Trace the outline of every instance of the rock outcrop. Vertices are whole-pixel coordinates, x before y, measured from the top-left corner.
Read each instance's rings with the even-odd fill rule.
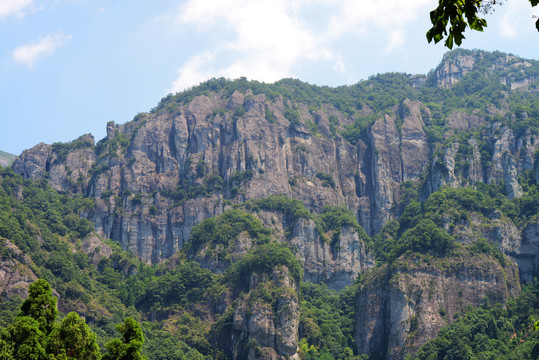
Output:
[[[475,185],[478,181],[486,184],[503,183],[509,199],[522,196],[523,191],[518,178],[520,172],[536,168],[535,154],[539,149],[539,138],[535,135],[528,133],[518,137],[511,130],[500,124],[494,124],[484,130],[483,139],[481,144],[474,138],[463,141],[456,140],[447,144],[446,147],[433,156],[428,175],[423,188],[423,200],[443,186],[457,187]]]
[[[24,253],[15,245],[10,241],[0,237],[0,293],[9,298],[16,296],[22,298],[26,298],[28,295],[28,286],[36,280],[37,280],[37,276],[32,269],[33,265],[32,261],[28,255]]]
[[[374,266],[374,258],[372,252],[368,252],[365,246],[365,242],[361,240],[356,230],[351,227],[342,227],[338,242],[333,244],[328,241],[324,241],[317,232],[313,221],[300,219],[294,228],[289,243],[295,250],[296,255],[302,263],[304,270],[304,280],[318,283],[323,282],[333,289],[339,290],[354,282],[358,275],[366,271]]]
[[[249,282],[247,295],[240,300],[234,311],[232,323],[232,332],[228,334],[222,334],[223,337],[231,336],[232,359],[276,359],[283,360],[291,357],[295,358],[298,347],[299,310],[298,285],[291,277],[287,267],[282,266],[274,269],[272,274],[253,274]]]
[[[522,282],[530,282],[535,278],[539,278],[539,218],[535,217],[528,222],[522,233],[522,240],[518,245],[518,247],[515,251],[514,256],[519,266]]]
[[[394,214],[392,207],[398,200],[400,182],[407,180],[416,181],[427,163],[429,150],[424,131],[419,102],[405,100],[401,107],[402,117],[386,117],[376,122],[371,131],[372,144],[359,146],[359,151],[339,135],[330,136],[328,114],[345,115],[328,106],[314,113],[301,104],[296,105],[302,122],[312,123],[317,130],[291,123],[284,115],[287,104],[282,98],[270,102],[264,94],[254,95],[249,91],[242,94],[237,91],[227,100],[217,93],[198,97],[174,111],[139,115],[134,121],[121,125],[107,124],[107,137],[94,146],[92,137],[87,135],[63,146],[40,144],[22,154],[13,165],[14,170],[27,178],[47,177],[52,187],[97,198],[95,210],[89,217],[95,224],[100,235],[115,240],[147,262],[158,262],[173,255],[187,240],[192,227],[206,218],[221,214],[227,201],[238,202],[282,193],[302,201],[311,211],[320,212],[324,205],[344,205],[356,213],[361,225],[370,233],[378,231]],[[266,113],[274,113],[275,120],[271,122],[266,119]],[[400,131],[395,124],[396,120],[403,125]]]
[[[400,360],[408,353],[414,353],[426,342],[434,337],[444,325],[451,323],[457,314],[465,312],[467,306],[478,306],[486,297],[492,303],[503,303],[510,298],[516,296],[520,291],[517,266],[512,263],[503,267],[496,260],[484,255],[465,255],[443,259],[434,258],[428,255],[415,255],[401,257],[394,266],[383,267],[368,276],[361,289],[357,300],[356,319],[356,341],[359,353],[372,354],[375,358]]]

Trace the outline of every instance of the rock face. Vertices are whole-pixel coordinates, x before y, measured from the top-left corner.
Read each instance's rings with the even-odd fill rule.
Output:
[[[515,257],[518,263],[521,274],[522,282],[529,282],[539,277],[539,219],[536,217],[528,222],[522,233],[522,240],[519,244],[513,256]]]
[[[444,111],[445,104],[420,103],[418,93],[383,91],[388,108],[377,109],[365,94],[353,99],[355,109],[325,99],[309,102],[299,88],[297,99],[288,92],[263,94],[239,85],[234,92],[221,88],[171,96],[150,113],[139,114],[133,121],[123,124],[107,123],[107,137],[96,144],[89,134],[67,144],[39,144],[20,155],[12,166],[14,171],[29,179],[46,179],[54,189],[95,198],[95,209],[87,215],[101,237],[113,239],[147,263],[157,263],[173,256],[188,241],[192,227],[249,200],[280,194],[301,201],[311,213],[320,214],[326,205],[347,207],[371,237],[402,214],[408,188],[418,189],[421,202],[445,185],[452,188],[496,183],[509,198],[520,198],[526,191],[523,174],[539,183],[538,138],[535,129],[520,129],[509,126],[512,119],[530,114],[511,113],[503,91],[498,102],[478,109]],[[252,211],[272,232],[271,239],[288,244],[304,267],[304,281],[325,282],[330,288],[340,290],[371,268],[357,299],[355,338],[359,352],[372,354],[374,358],[401,359],[405,353],[413,353],[469,305],[476,306],[486,297],[497,303],[519,293],[519,278],[526,283],[539,275],[539,222],[535,216],[521,230],[498,210],[483,216],[473,212],[468,218],[447,223],[446,230],[460,243],[469,245],[480,238],[488,239],[511,258],[503,265],[488,256],[465,253],[449,258],[404,254],[395,264],[374,268],[373,254],[368,252],[364,235],[357,226],[341,226],[336,237],[328,237],[312,217],[291,220],[278,211]],[[270,274],[253,274],[242,295],[234,294],[235,304],[223,302],[219,314],[233,311],[229,333],[222,334],[229,357],[241,359],[281,359],[297,357],[299,313],[298,286],[285,268],[278,267]],[[446,55],[440,66],[427,76],[408,76],[409,90],[425,86],[458,89],[458,84],[474,75],[489,74],[507,90],[537,91],[532,63],[507,55],[491,61],[485,53],[456,52]],[[220,273],[255,246],[247,233],[238,235],[224,262],[201,250],[192,257],[204,267]],[[20,272],[25,263],[16,257],[2,260],[0,272],[11,289],[33,277],[31,273]],[[82,240],[80,247],[96,263],[111,252],[96,236]],[[366,118],[365,127],[349,132],[351,125]]]
[[[460,258],[436,259],[426,255],[413,255],[409,258],[401,257],[394,266],[381,268],[375,273],[370,274],[362,287],[357,301],[356,320],[356,341],[359,353],[372,354],[374,358],[401,359],[408,353],[415,353],[419,347],[432,338],[443,326],[452,322],[455,314],[465,312],[467,306],[477,306],[487,297],[492,303],[503,302],[519,293],[518,271],[516,265],[510,264],[504,268],[496,261],[484,255],[468,256]]]
[[[9,298],[14,296],[18,296],[25,299],[28,295],[28,286],[38,278],[31,269],[33,264],[29,256],[25,254],[15,245],[10,241],[0,237],[0,292]]]
[[[443,186],[459,187],[483,182],[488,184],[502,182],[509,197],[519,197],[524,193],[517,177],[525,170],[534,170],[537,178],[539,173],[535,155],[539,141],[533,132],[515,133],[504,124],[492,122],[485,126],[479,138],[452,138],[434,150],[429,141],[426,124],[433,121],[429,108],[418,101],[405,99],[376,119],[356,144],[349,143],[335,128],[335,118],[344,126],[352,121],[349,115],[328,104],[322,104],[316,109],[287,98],[237,90],[232,93],[212,92],[181,102],[173,102],[151,113],[138,115],[133,121],[120,125],[110,122],[107,126],[107,137],[95,145],[92,135],[85,135],[69,144],[39,144],[16,159],[12,168],[27,179],[47,178],[53,188],[95,198],[95,210],[88,215],[102,237],[113,239],[148,263],[157,263],[175,254],[188,239],[192,227],[205,219],[220,214],[232,204],[276,194],[283,194],[301,201],[311,212],[320,213],[324,205],[345,206],[355,214],[360,225],[371,235],[378,233],[387,222],[398,217],[403,210],[399,205],[403,194],[403,185],[422,182],[421,200]],[[318,242],[302,244],[301,237],[286,238],[298,246],[298,255],[304,259],[307,279],[324,279],[333,287],[338,288],[362,271],[369,262],[358,242],[344,236],[338,252]],[[429,76],[443,86],[454,84],[483,60],[484,55],[452,54],[445,57],[440,68]],[[484,125],[486,119],[478,115],[454,111],[447,119],[453,130],[447,136]],[[530,67],[518,59],[500,57],[494,68],[512,67],[521,72]],[[508,109],[489,109],[493,115],[506,114]],[[308,227],[295,229],[314,238]],[[364,106],[360,116],[372,114],[372,110]]]
[[[240,300],[234,311],[232,323],[232,334],[222,334],[222,336],[231,336],[232,359],[285,359],[295,355],[298,348],[299,309],[298,286],[291,277],[286,267],[277,267],[270,276],[253,274],[250,280],[247,294],[244,299]],[[276,294],[280,294],[269,298],[260,296],[261,291]]]
[[[225,209],[225,201],[239,202],[275,194],[284,194],[302,201],[311,211],[320,212],[324,205],[343,205],[355,212],[362,226],[370,233],[377,232],[394,213],[391,208],[399,197],[399,183],[405,180],[416,180],[426,165],[429,152],[423,127],[419,103],[405,100],[402,105],[403,118],[388,116],[376,122],[371,131],[372,144],[358,147],[360,151],[338,135],[330,136],[328,114],[344,115],[329,107],[312,114],[304,105],[298,104],[299,117],[306,122],[316,123],[318,135],[314,136],[309,128],[292,124],[284,115],[286,102],[281,99],[270,101],[263,95],[242,94],[236,91],[228,100],[217,94],[197,97],[176,111],[141,115],[131,122],[122,125],[108,124],[106,138],[93,147],[93,138],[85,136],[63,146],[40,144],[22,154],[13,165],[14,170],[25,177],[34,179],[47,176],[52,187],[58,190],[67,190],[96,198],[96,210],[89,216],[101,235],[115,240],[147,262],[158,262],[173,255],[187,240],[192,226],[211,216],[219,215]],[[265,115],[271,112],[275,117],[275,122],[269,122]],[[180,184],[187,192],[174,192]],[[402,123],[402,131],[397,130],[396,120]]]
[[[453,53],[447,53],[444,57],[439,67],[435,70],[434,79],[437,85],[444,88],[449,88],[459,82],[459,80],[472,70],[477,58],[472,55],[453,56]]]
[[[518,179],[518,173],[527,170],[532,170],[537,167],[535,155],[538,149],[538,137],[531,134],[525,134],[519,137],[515,136],[512,130],[505,127],[500,124],[495,124],[485,130],[483,135],[485,142],[481,144],[475,139],[470,139],[464,142],[456,141],[449,144],[443,149],[434,155],[423,190],[423,199],[443,186],[457,187],[473,185],[479,181],[487,184],[503,182],[508,198],[522,197],[523,191]]]
[[[312,220],[307,221],[302,219],[296,225],[292,233],[292,237],[289,242],[292,247],[296,249],[296,254],[302,263],[304,270],[304,280],[318,283],[322,282],[327,284],[329,288],[339,290],[354,282],[358,275],[373,267],[374,263],[373,254],[366,251],[365,243],[360,239],[358,233],[352,227],[344,227],[341,231],[338,243],[331,245],[328,241],[324,241],[317,232],[314,224]]]

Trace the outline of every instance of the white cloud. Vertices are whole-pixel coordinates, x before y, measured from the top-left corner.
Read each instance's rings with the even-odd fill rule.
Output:
[[[514,39],[523,35],[522,32],[527,32],[532,29],[535,33],[535,19],[532,17],[533,9],[528,1],[509,1],[503,4],[503,9],[500,9],[503,15],[499,22],[499,32],[504,38]]]
[[[20,17],[24,16],[24,10],[28,8],[33,4],[33,0],[0,0],[0,19],[10,16],[14,15]]]
[[[337,62],[338,60],[325,45],[322,38],[306,30],[302,25],[297,15],[295,2],[281,0],[189,0],[181,10],[175,24],[181,26],[193,26],[200,31],[231,31],[234,35],[233,40],[218,42],[210,51],[195,55],[186,61],[178,71],[179,75],[173,86],[173,91],[178,91],[196,84],[200,81],[213,76],[221,76],[232,78],[243,76],[253,79],[270,82],[291,75],[290,70],[299,60],[323,60]]]
[[[30,44],[20,46],[15,49],[12,54],[12,59],[29,67],[34,66],[39,61],[45,57],[52,55],[56,49],[63,45],[65,41],[71,38],[71,36],[67,36],[61,33],[57,32],[48,35],[37,42]]]
[[[211,69],[203,69],[209,66],[216,56],[211,51],[207,51],[200,54],[193,56],[184,63],[178,71],[178,76],[173,85],[172,92],[177,92],[199,83],[212,77]]]
[[[263,81],[270,82],[286,77],[294,76],[291,70],[306,62],[329,63],[328,68],[338,72],[343,72],[349,67],[337,49],[339,41],[346,35],[382,38],[382,48],[386,53],[404,49],[407,26],[436,6],[437,0],[383,0],[188,0],[181,8],[175,19],[175,26],[180,29],[194,29],[211,37],[211,50],[204,50],[188,59],[178,70],[178,77],[173,86],[173,91],[178,91],[197,84],[208,77],[219,76],[234,78],[242,76]],[[327,13],[313,17],[314,7],[326,9]],[[221,33],[233,34],[232,39],[218,36]]]

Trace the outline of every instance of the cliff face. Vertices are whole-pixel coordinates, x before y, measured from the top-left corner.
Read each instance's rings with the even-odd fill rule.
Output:
[[[312,211],[319,213],[324,205],[344,205],[355,213],[365,229],[376,232],[396,212],[392,208],[399,196],[399,183],[405,180],[416,180],[426,165],[429,151],[417,102],[403,101],[402,133],[395,126],[396,116],[377,120],[370,133],[372,144],[355,147],[338,135],[330,136],[328,114],[346,117],[334,109],[326,108],[313,112],[300,104],[298,113],[303,122],[316,124],[316,134],[305,126],[292,124],[283,114],[286,106],[283,100],[270,101],[263,95],[253,95],[248,91],[244,94],[235,91],[229,99],[223,99],[217,94],[197,97],[177,111],[142,115],[132,122],[121,125],[109,124],[106,138],[95,147],[90,136],[82,137],[64,148],[42,144],[24,152],[16,161],[13,168],[25,177],[36,179],[46,175],[53,188],[96,197],[96,210],[88,216],[94,221],[100,234],[117,241],[148,262],[157,262],[174,254],[187,241],[191,227],[207,218],[222,213],[226,201],[239,202],[275,194],[284,194],[300,200]],[[192,193],[178,195],[173,192],[180,185]],[[274,114],[275,122],[266,120],[266,113]]]
[[[360,274],[368,273],[357,296],[355,340],[359,353],[371,353],[377,358],[397,359],[414,352],[468,306],[477,306],[485,297],[494,302],[503,302],[520,291],[519,278],[526,283],[539,275],[539,225],[536,215],[519,228],[499,210],[486,215],[475,212],[446,221],[442,227],[464,247],[486,239],[509,257],[506,262],[466,250],[446,258],[406,253],[394,263],[375,267],[374,256],[360,227],[349,223],[327,230],[313,216],[290,216],[285,210],[249,209],[245,203],[280,193],[301,202],[313,215],[323,214],[325,205],[346,207],[370,236],[379,233],[387,223],[400,217],[411,196],[422,202],[443,187],[498,185],[508,199],[523,197],[532,182],[539,183],[538,144],[537,130],[512,124],[533,124],[534,108],[514,106],[510,95],[523,98],[536,96],[534,64],[515,57],[457,52],[445,56],[440,66],[427,76],[406,77],[407,92],[399,92],[388,85],[379,92],[362,95],[359,90],[346,101],[336,101],[330,96],[313,104],[301,96],[300,85],[291,92],[256,92],[256,83],[230,91],[220,88],[203,90],[191,96],[170,97],[150,113],[139,114],[133,121],[123,124],[107,123],[107,137],[96,144],[90,134],[67,144],[37,145],[14,160],[13,170],[28,179],[46,179],[54,189],[95,198],[95,209],[84,215],[94,222],[99,236],[116,241],[147,263],[157,263],[171,257],[189,241],[193,226],[235,208],[244,210],[271,229],[271,239],[288,245],[303,267],[304,281],[323,282],[337,291],[354,282]],[[243,295],[221,306],[233,313],[222,346],[233,358],[284,358],[297,356],[299,312],[298,284],[290,278],[287,267],[278,267],[270,274],[252,274]],[[188,255],[202,266],[220,274],[260,244],[247,232],[242,232],[231,242],[218,248],[202,247]],[[100,258],[110,256],[110,250],[95,237],[85,239],[81,245],[96,265]],[[485,84],[500,92],[495,100],[485,105],[479,94]],[[446,95],[438,105],[432,103],[438,91]],[[368,92],[380,84],[373,81],[360,89]],[[465,91],[477,83],[482,87],[470,95]],[[484,73],[495,77],[484,80]],[[8,263],[10,270],[19,263]],[[221,250],[226,256],[214,256]]]
[[[33,263],[29,256],[25,254],[15,245],[10,241],[0,237],[0,248],[1,252],[0,257],[0,293],[4,294],[8,299],[14,296],[18,296],[25,299],[28,295],[28,285],[38,279],[32,269]]]
[[[286,267],[277,267],[270,276],[253,274],[250,278],[247,295],[240,300],[233,313],[231,333],[220,335],[224,337],[230,337],[232,359],[276,359],[297,358],[299,317],[299,310],[298,285],[291,277]]]
[[[302,122],[316,124],[316,135],[304,125],[294,125],[284,117],[285,103],[282,99],[272,102],[263,95],[254,96],[248,90],[245,95],[236,92],[226,101],[217,95],[197,97],[178,111],[142,115],[132,122],[121,125],[109,124],[107,137],[96,147],[91,136],[84,136],[63,147],[41,144],[25,152],[14,162],[13,169],[27,178],[47,177],[53,188],[96,197],[96,209],[90,216],[101,235],[117,241],[147,262],[157,262],[171,256],[187,241],[192,226],[207,218],[222,213],[226,204],[277,194],[285,194],[301,201],[312,211],[319,213],[324,205],[344,205],[355,213],[360,224],[371,234],[377,233],[387,221],[399,215],[402,183],[406,181],[418,182],[423,171],[429,170],[422,192],[424,198],[444,185],[456,187],[474,184],[479,181],[489,184],[503,181],[509,197],[520,197],[523,191],[517,179],[520,172],[538,167],[534,157],[539,139],[530,133],[516,137],[511,129],[495,124],[483,131],[483,143],[472,138],[463,142],[456,140],[432,155],[424,129],[423,115],[429,116],[425,107],[418,102],[404,100],[393,116],[387,115],[375,121],[369,130],[367,143],[360,141],[356,148],[339,135],[330,136],[328,114],[346,117],[334,109],[328,108],[313,112],[299,105]],[[461,116],[466,125],[473,127],[474,119]],[[265,113],[273,113],[276,121],[268,122]],[[181,186],[185,191],[179,194],[173,191]]]
[[[520,269],[522,280],[525,282],[531,282],[535,276],[535,278],[539,277],[539,220],[536,216],[536,218],[529,221],[529,222],[522,232],[522,241],[518,243],[518,247],[516,248],[513,256],[516,258]]]
[[[289,244],[296,249],[296,253],[304,268],[304,280],[318,283],[322,282],[327,284],[331,288],[339,290],[354,282],[358,275],[365,272],[374,266],[374,260],[372,252],[368,252],[365,247],[365,243],[360,239],[355,229],[348,227],[342,228],[338,243],[331,245],[328,241],[324,241],[316,232],[315,225],[312,221],[300,221],[294,228]]]
[[[435,155],[431,163],[428,175],[423,189],[425,198],[443,186],[459,187],[473,185],[478,182],[489,184],[503,182],[505,191],[509,198],[519,197],[523,195],[523,191],[518,179],[519,174],[526,170],[532,170],[537,168],[535,156],[538,149],[537,136],[527,133],[518,137],[511,130],[500,124],[493,124],[483,131],[483,142],[479,143],[476,139],[462,140],[457,139],[449,144]]]
[[[482,255],[455,257],[447,259],[436,259],[428,255],[413,255],[400,257],[394,266],[384,267],[369,276],[365,281],[357,299],[356,324],[356,340],[359,353],[374,354],[375,358],[402,359],[406,353],[414,353],[445,325],[452,322],[456,314],[465,312],[467,306],[478,306],[486,297],[493,303],[502,303],[520,292],[517,266],[513,264],[502,267],[497,261]]]

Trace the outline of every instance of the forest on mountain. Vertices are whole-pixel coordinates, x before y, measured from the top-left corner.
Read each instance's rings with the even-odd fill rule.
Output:
[[[59,357],[58,333],[72,320],[95,336],[95,345],[109,358],[117,358],[111,344],[122,345],[118,337],[128,322],[145,335],[139,353],[149,359],[475,359],[538,359],[539,348],[539,61],[522,59],[511,55],[458,49],[445,55],[439,66],[426,75],[380,74],[353,85],[334,88],[315,86],[288,78],[269,85],[257,81],[213,79],[186,91],[165,97],[155,108],[124,124],[107,124],[107,137],[96,143],[89,134],[70,143],[40,144],[20,155],[11,166],[0,168],[0,351],[14,354],[18,326],[39,327],[39,321],[24,312],[29,285],[49,283],[59,311],[41,332],[40,345],[44,352]]]

